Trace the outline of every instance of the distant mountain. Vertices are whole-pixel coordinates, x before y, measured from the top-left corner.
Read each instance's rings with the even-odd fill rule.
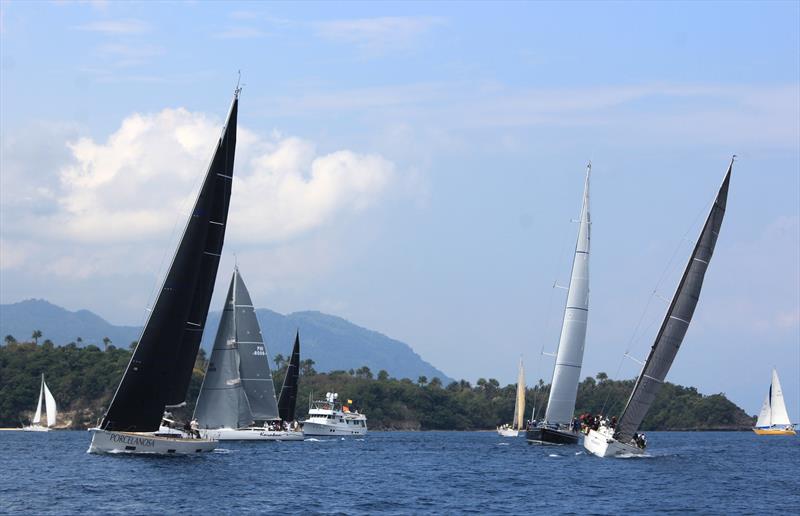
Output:
[[[257,309],[256,313],[268,348],[270,360],[278,354],[289,355],[293,344],[295,331],[299,329],[301,338],[301,359],[311,358],[315,363],[314,368],[320,372],[355,369],[367,365],[375,375],[382,368],[395,378],[439,377],[445,383],[451,380],[448,376],[424,360],[408,345],[379,333],[356,325],[342,318],[314,311],[298,312],[285,315],[266,309]],[[102,339],[108,336],[117,347],[126,347],[133,341],[138,339],[141,329],[133,326],[114,326],[88,310],[72,312],[43,300],[28,300],[17,303],[0,305],[0,339],[12,334],[18,341],[29,340],[34,330],[42,331],[44,339],[49,339],[59,346],[83,338],[82,345],[95,344],[102,347]],[[210,352],[222,312],[210,312],[202,343],[204,349]]]
[[[44,336],[39,341],[49,339],[59,346],[76,341],[79,336],[82,340],[82,345],[95,344],[102,348],[103,337],[109,337],[115,346],[127,348],[131,342],[137,339],[140,332],[139,328],[132,326],[114,326],[97,315],[87,310],[72,312],[41,299],[31,299],[11,304],[0,304],[0,340],[10,334],[19,341],[30,340],[34,330],[40,330]]]

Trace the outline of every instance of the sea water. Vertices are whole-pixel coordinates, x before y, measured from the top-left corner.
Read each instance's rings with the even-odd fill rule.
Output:
[[[491,432],[374,432],[361,439],[321,438],[302,442],[222,443],[216,452],[188,457],[173,456],[91,455],[86,453],[92,434],[78,431],[40,433],[0,432],[0,513],[66,514],[83,512],[152,514],[283,513],[416,514],[420,513],[597,514],[636,514],[656,512],[715,514],[746,513],[798,514],[800,510],[800,437],[761,437],[749,432],[726,433],[653,432],[648,435],[649,447],[646,457],[623,459],[601,459],[586,455],[581,446],[528,446],[523,438],[502,438]]]

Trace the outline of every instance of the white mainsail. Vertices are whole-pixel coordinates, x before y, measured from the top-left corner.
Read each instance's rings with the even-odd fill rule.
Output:
[[[770,425],[790,425],[791,423],[787,412],[784,398],[777,372],[774,368],[772,373],[771,394],[771,418]]]
[[[572,421],[584,351],[588,317],[589,281],[590,220],[589,205],[589,187],[591,163],[587,168],[578,235],[562,327],[545,418],[545,423],[567,424]]]
[[[54,398],[51,392],[44,381],[43,377],[42,383],[44,394],[45,400],[45,404],[47,415],[47,426],[52,427],[56,422],[57,411],[56,407],[56,403]],[[40,404],[41,402],[41,395],[40,397]]]
[[[525,410],[525,393],[526,389],[524,375],[524,370],[522,361],[520,358],[516,397],[514,417],[512,427],[517,430],[521,430],[523,427],[523,421]]]

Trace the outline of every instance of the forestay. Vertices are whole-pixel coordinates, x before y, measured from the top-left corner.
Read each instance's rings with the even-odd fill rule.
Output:
[[[630,439],[637,430],[659,391],[680,347],[696,308],[705,275],[715,247],[725,212],[729,185],[733,162],[731,163],[684,272],[676,292],[667,312],[648,357],[638,378],[617,426],[617,439]]]
[[[589,287],[589,261],[591,221],[589,210],[589,187],[591,164],[587,169],[579,227],[569,287],[559,343],[545,418],[545,423],[566,424],[572,421],[584,352],[588,317]]]

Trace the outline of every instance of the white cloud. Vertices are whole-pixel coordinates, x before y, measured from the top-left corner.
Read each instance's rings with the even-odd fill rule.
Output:
[[[179,108],[152,114],[128,116],[104,142],[84,137],[68,142],[69,160],[59,166],[56,182],[52,174],[40,177],[40,185],[25,189],[33,202],[16,205],[14,212],[4,209],[2,269],[35,268],[49,275],[85,278],[95,273],[110,274],[152,268],[153,258],[182,227],[222,127],[220,121]],[[394,165],[380,156],[357,153],[347,149],[319,155],[311,142],[291,137],[257,135],[239,127],[234,187],[229,223],[228,241],[239,245],[279,244],[332,223],[343,216],[364,210],[385,194],[394,177]],[[45,242],[47,259],[27,260],[32,254],[26,241]],[[50,206],[42,213],[31,208],[39,204]],[[12,182],[23,180],[25,174],[19,174]],[[127,256],[135,248],[137,257]]]
[[[221,39],[250,39],[263,37],[265,33],[257,28],[245,26],[237,26],[235,27],[230,27],[213,35],[215,37]]]
[[[354,44],[363,51],[371,55],[379,54],[412,46],[418,42],[419,38],[435,26],[442,23],[442,19],[431,17],[374,17],[376,18],[344,19],[319,22],[314,23],[318,36],[331,40]]]
[[[92,22],[75,27],[75,29],[83,31],[96,32],[107,34],[137,34],[146,32],[150,30],[150,26],[143,21],[135,19],[121,19],[117,20],[105,20]]]

